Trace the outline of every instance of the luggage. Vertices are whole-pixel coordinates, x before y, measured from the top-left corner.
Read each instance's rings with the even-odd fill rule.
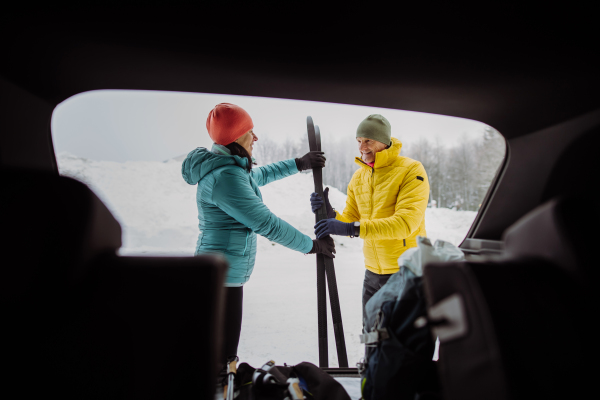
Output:
[[[282,400],[286,399],[293,400],[309,399],[318,400],[351,400],[343,386],[332,377],[314,364],[307,362],[303,362],[294,366],[277,366],[273,361],[269,361],[260,368],[255,368],[246,363],[242,363],[237,366],[237,371],[234,382],[234,399],[239,400]]]
[[[439,388],[436,367],[436,363],[432,360],[435,349],[435,340],[426,321],[426,304],[421,275],[423,265],[432,261],[448,261],[465,259],[462,251],[451,243],[439,240],[432,244],[428,238],[417,236],[417,247],[407,250],[398,260],[400,271],[391,276],[387,282],[365,305],[365,332],[361,337],[361,342],[365,344],[365,363],[358,363],[363,381],[363,396],[365,400],[376,399],[391,399],[438,398]]]
[[[389,297],[390,287],[397,288],[396,293],[401,293],[400,298],[384,301],[376,317],[372,320],[370,315],[367,315],[367,327],[367,333],[361,336],[361,341],[366,344],[366,352],[365,363],[359,366],[362,379],[362,393],[365,400],[436,398],[439,388],[435,362],[432,360],[435,348],[435,343],[429,327],[415,324],[418,319],[422,320],[426,313],[426,302],[423,290],[422,278],[416,276],[406,269],[402,269],[399,273],[392,276],[388,282],[380,291],[384,290],[381,296]]]

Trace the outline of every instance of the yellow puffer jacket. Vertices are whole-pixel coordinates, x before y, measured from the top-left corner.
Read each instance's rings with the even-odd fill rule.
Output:
[[[420,162],[400,155],[402,144],[398,139],[392,137],[392,144],[389,148],[377,153],[373,169],[356,156],[356,162],[361,168],[355,172],[348,186],[346,206],[342,214],[336,213],[336,219],[346,222],[360,221],[360,237],[364,239],[363,249],[366,269],[378,274],[392,274],[399,270],[397,261],[400,255],[409,248],[417,246],[416,235],[426,236],[425,225],[425,211],[427,206],[430,188],[425,169]]]

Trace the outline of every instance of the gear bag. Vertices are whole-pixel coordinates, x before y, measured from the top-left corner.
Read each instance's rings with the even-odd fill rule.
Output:
[[[343,386],[327,373],[317,366],[308,362],[303,362],[293,366],[276,366],[273,361],[269,361],[260,368],[254,368],[246,363],[241,363],[238,367],[234,382],[235,392],[234,399],[239,400],[281,400],[285,399],[296,400],[351,400]]]
[[[367,321],[374,321],[365,327],[368,333],[361,335],[361,342],[365,343],[365,362],[359,365],[362,381],[362,395],[365,400],[405,399],[426,398],[436,398],[439,391],[436,363],[432,360],[435,348],[435,344],[429,326],[414,323],[426,315],[426,300],[423,291],[422,277],[417,277],[405,269],[398,274],[405,273],[404,278],[411,276],[407,279],[395,279],[392,283],[403,285],[395,292],[400,294],[400,298],[384,301],[374,319],[367,315]]]

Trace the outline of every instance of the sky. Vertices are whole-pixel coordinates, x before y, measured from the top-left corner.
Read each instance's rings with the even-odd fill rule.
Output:
[[[306,117],[310,115],[319,127],[323,138],[354,141],[356,129],[360,122],[370,114],[380,113],[390,121],[393,136],[407,143],[415,142],[422,138],[439,141],[450,146],[463,137],[473,138],[481,134],[486,125],[481,122],[448,116],[380,108],[308,101],[214,94],[129,90],[101,90],[78,94],[59,104],[54,111],[51,124],[53,140],[56,153],[65,151],[80,157],[96,160],[124,162],[129,161],[163,161],[186,154],[197,147],[210,147],[212,143],[206,129],[206,119],[210,111],[216,104],[224,102],[235,104],[245,109],[253,119],[255,132],[259,139],[264,138],[282,142],[289,138],[301,140],[306,134]]]

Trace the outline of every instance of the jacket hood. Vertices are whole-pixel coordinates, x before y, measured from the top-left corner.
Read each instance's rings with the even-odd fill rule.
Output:
[[[379,168],[387,166],[393,163],[398,157],[400,153],[402,146],[402,142],[398,139],[392,137],[391,140],[392,143],[390,147],[375,154],[375,161],[374,168]],[[356,157],[355,162],[362,167],[370,168],[360,157]]]
[[[191,185],[195,185],[208,174],[212,171],[223,166],[230,165],[237,165],[245,169],[247,165],[247,159],[236,156],[222,154],[218,154],[205,148],[201,147],[193,150],[188,154],[182,165],[182,175],[184,180]]]

